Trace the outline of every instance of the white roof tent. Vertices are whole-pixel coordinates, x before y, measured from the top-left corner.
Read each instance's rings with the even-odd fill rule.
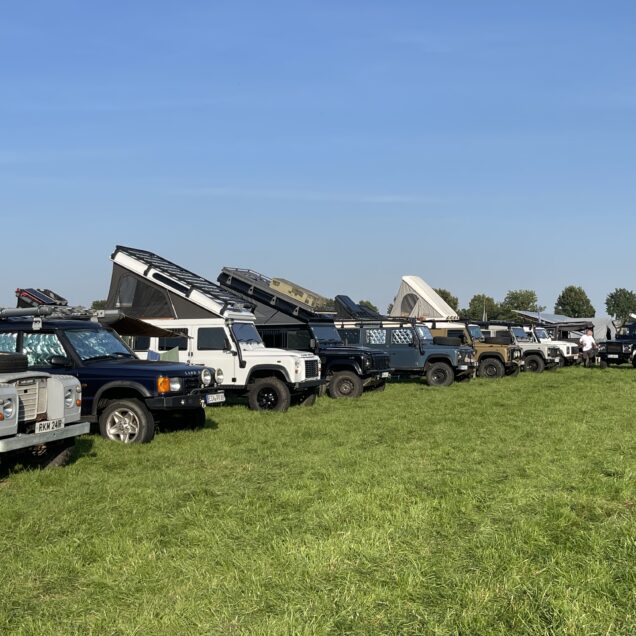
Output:
[[[252,305],[216,284],[151,252],[129,247],[117,246],[111,257],[113,268],[110,288],[106,305],[107,309],[117,309],[137,318],[174,318],[245,317],[253,320]]]
[[[390,313],[390,317],[407,317],[423,319],[458,320],[459,316],[443,299],[438,293],[419,276],[409,275],[402,277],[400,287],[396,296]]]
[[[573,318],[565,315],[519,310],[513,310],[522,317],[532,322],[539,323],[552,326],[560,332],[566,332],[572,336],[577,336],[583,333],[587,327],[592,327],[594,332],[594,336],[597,341],[601,341],[616,338],[616,325],[612,318],[608,317],[578,318]]]

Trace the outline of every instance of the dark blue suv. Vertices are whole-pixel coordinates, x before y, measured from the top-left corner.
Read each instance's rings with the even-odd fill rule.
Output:
[[[156,423],[183,424],[195,427],[203,426],[205,422],[205,406],[225,401],[224,393],[218,389],[214,371],[205,367],[188,365],[176,362],[139,360],[114,331],[93,320],[28,317],[0,317],[0,351],[25,353],[28,358],[29,368],[56,374],[73,375],[80,380],[82,387],[82,414],[85,419],[98,424],[101,435],[109,439],[126,443],[146,443],[154,437]]]

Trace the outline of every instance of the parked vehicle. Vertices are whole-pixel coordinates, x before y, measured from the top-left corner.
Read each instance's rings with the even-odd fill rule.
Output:
[[[313,405],[322,384],[320,358],[312,353],[271,348],[266,348],[256,328],[251,305],[218,285],[151,252],[134,248],[118,246],[112,256],[113,270],[107,306],[173,332],[174,338],[135,337],[131,347],[142,357],[152,357],[173,350],[178,360],[192,364],[204,364],[215,369],[218,382],[229,396],[246,397],[251,409],[283,411],[293,404]]]
[[[28,371],[26,356],[15,353],[0,353],[0,463],[20,460],[43,467],[58,466],[68,461],[77,437],[88,432],[91,425],[86,421],[81,421],[82,390],[78,379],[68,375],[53,376],[44,372]]]
[[[513,344],[509,341],[503,342],[497,339],[488,338],[483,334],[479,325],[453,321],[426,321],[433,335],[458,338],[465,344],[471,345],[475,352],[475,358],[477,365],[476,375],[481,378],[495,379],[510,375],[516,375],[523,369],[525,364],[521,348]]]
[[[225,398],[223,392],[217,389],[214,369],[172,362],[139,360],[115,332],[105,327],[91,315],[70,309],[43,306],[32,309],[4,310],[0,315],[0,351],[26,354],[29,369],[62,377],[73,376],[80,381],[83,389],[82,402],[82,416],[90,422],[97,423],[102,437],[126,443],[148,443],[154,436],[156,422],[172,422],[179,419],[193,426],[202,426],[205,421],[205,406],[221,403]]]
[[[481,330],[485,337],[485,342],[498,342],[504,344],[514,344],[521,348],[525,365],[525,370],[532,372],[541,372],[545,370],[561,366],[561,353],[559,347],[552,344],[539,342],[532,332],[527,332],[523,327],[515,323],[497,322],[479,323]]]
[[[579,349],[578,344],[567,340],[553,339],[545,327],[540,325],[534,325],[532,326],[524,326],[525,331],[533,334],[534,338],[539,342],[552,345],[559,348],[561,359],[561,365],[566,366],[571,366],[580,362]]]
[[[632,364],[636,369],[636,323],[629,323],[617,330],[615,340],[607,340],[599,343],[598,355],[600,359],[600,364],[603,368],[611,365]]]
[[[224,267],[217,279],[221,286],[239,295],[247,301],[254,303],[257,329],[266,346],[307,351],[311,351],[320,357],[322,365],[322,376],[327,382],[326,390],[332,398],[350,397],[354,398],[362,395],[364,389],[383,389],[390,376],[390,360],[387,354],[363,346],[349,346],[344,344],[334,324],[334,313],[321,311],[316,306],[324,300],[317,294],[282,279],[271,279],[252,270]]]
[[[406,320],[387,319],[359,321],[351,320],[337,320],[338,330],[344,342],[349,345],[364,345],[389,354],[393,374],[397,376],[424,377],[430,386],[450,386],[455,380],[471,378],[475,371],[475,365],[472,348],[461,344],[459,339],[434,337],[427,326]]]

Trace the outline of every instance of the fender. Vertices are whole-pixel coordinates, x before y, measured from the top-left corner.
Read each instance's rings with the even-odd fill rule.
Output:
[[[530,355],[536,355],[540,356],[543,360],[546,360],[546,354],[541,350],[525,350],[523,354],[525,358],[526,357]]]
[[[433,355],[428,357],[424,366],[428,366],[434,363],[438,362],[442,362],[447,364],[453,368],[457,368],[457,363],[452,360],[448,355],[437,355]]]
[[[153,397],[153,395],[149,390],[140,383],[129,381],[113,381],[102,386],[97,392],[94,397],[91,411],[93,416],[97,416],[97,408],[102,395],[110,389],[123,388],[136,390],[143,398]]]
[[[506,362],[501,354],[497,352],[489,352],[481,355],[478,359],[478,363],[482,363],[482,360],[492,359],[496,359],[505,364]]]
[[[364,375],[364,373],[356,360],[338,360],[332,362],[326,369],[326,374],[335,373],[342,371],[351,371],[360,376]],[[333,367],[337,367],[335,371]]]
[[[251,381],[253,373],[259,371],[275,371],[280,373],[284,376],[285,380],[288,384],[293,384],[290,378],[287,370],[285,367],[277,365],[266,365],[257,365],[251,368],[246,384],[249,384]]]

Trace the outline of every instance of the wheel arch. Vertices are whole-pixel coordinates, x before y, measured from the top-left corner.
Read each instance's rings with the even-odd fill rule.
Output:
[[[92,415],[96,417],[105,406],[106,402],[115,399],[139,399],[147,398],[152,396],[146,387],[136,382],[129,382],[115,381],[103,385],[97,392],[93,400],[92,409]]]

